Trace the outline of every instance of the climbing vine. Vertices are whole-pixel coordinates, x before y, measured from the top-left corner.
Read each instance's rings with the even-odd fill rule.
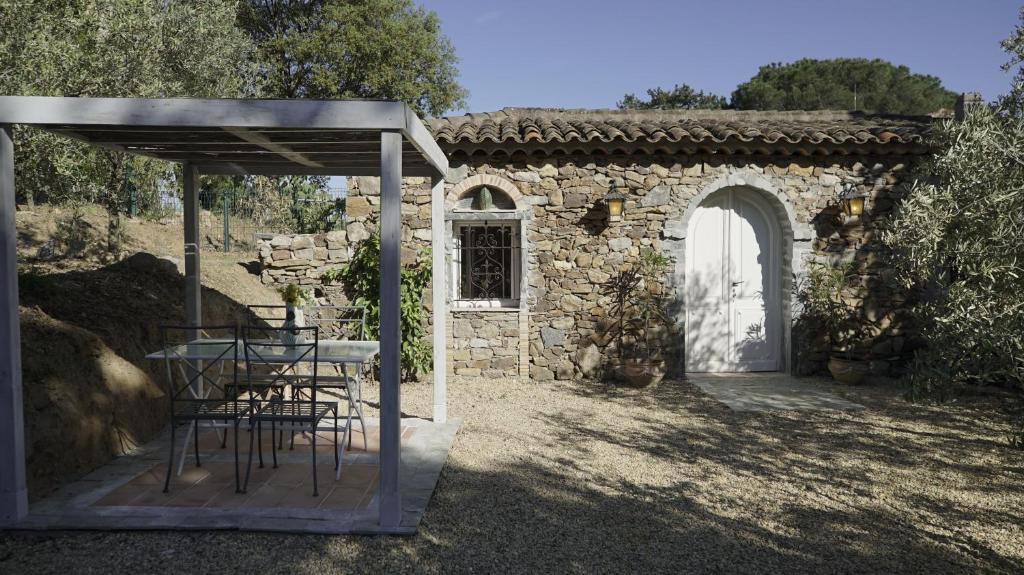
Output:
[[[412,265],[403,266],[401,270],[400,297],[400,365],[403,377],[414,378],[431,368],[432,352],[429,342],[425,340],[425,309],[423,303],[425,291],[431,280],[430,251],[425,250]],[[342,289],[346,296],[354,305],[365,306],[367,313],[367,337],[379,340],[380,328],[380,236],[375,232],[371,237],[360,243],[350,263],[336,275],[342,284]]]

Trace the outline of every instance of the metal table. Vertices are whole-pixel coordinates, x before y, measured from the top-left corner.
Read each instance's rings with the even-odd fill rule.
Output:
[[[348,388],[347,398],[350,406],[355,410],[363,432],[364,446],[366,442],[366,431],[361,402],[361,366],[369,362],[379,354],[379,342],[360,340],[319,340],[317,345],[316,364],[339,365],[344,378],[354,383],[355,389]],[[194,341],[163,349],[146,355],[146,359],[180,361],[225,361],[224,352],[231,343],[230,339],[211,338]],[[261,349],[260,342],[249,341],[249,347],[260,355],[261,362],[289,364],[296,363],[313,363],[314,355],[310,353],[304,354],[298,349],[285,350],[280,347],[268,346]],[[204,389],[203,378],[198,378],[196,389],[190,390],[194,397],[205,398],[209,392]],[[183,444],[186,448],[196,427],[194,421],[186,433]],[[188,449],[184,448],[180,457],[177,473],[181,474]],[[234,343],[239,347],[238,360],[244,360],[244,342],[240,339]],[[348,377],[348,365],[356,365],[354,377]],[[211,345],[223,341],[224,347]]]

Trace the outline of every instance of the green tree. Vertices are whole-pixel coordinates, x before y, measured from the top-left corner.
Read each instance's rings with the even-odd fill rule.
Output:
[[[1024,119],[1018,116],[1000,114],[988,107],[975,108],[964,122],[946,122],[938,132],[935,144],[940,151],[922,171],[882,238],[893,251],[895,267],[904,287],[917,291],[920,300],[912,309],[928,345],[915,356],[912,379],[916,389],[924,392],[941,391],[957,384],[1000,385],[1024,391],[1024,258]]]
[[[739,85],[732,95],[731,103],[734,108],[760,110],[801,110],[844,109],[899,114],[926,114],[954,106],[957,94],[944,88],[939,78],[928,75],[914,74],[905,66],[898,66],[879,59],[842,58],[827,60],[803,59],[787,64],[775,63],[764,66],[749,81]]]
[[[1002,47],[1011,59],[1001,67],[1005,72],[1014,72],[1010,92],[1000,98],[1000,106],[1009,113],[1018,116],[1024,115],[1024,7],[1019,14],[1020,19],[1012,34],[1001,42]]]
[[[912,311],[927,345],[916,353],[909,373],[913,391],[921,395],[944,395],[964,385],[1000,386],[1018,391],[1018,398],[1024,400],[1024,245],[1024,117],[1021,106],[1021,73],[1018,69],[1009,95],[1003,98],[1006,108],[979,106],[970,109],[964,121],[947,121],[937,130],[933,144],[937,152],[930,162],[920,167],[918,177],[881,237],[891,251],[896,278],[914,297]],[[1024,44],[1024,31],[1019,24],[1012,36],[1002,43],[1012,60],[1005,69],[1020,65]],[[1024,448],[1024,401],[1019,401],[1016,426],[1009,435],[1010,444]]]
[[[264,82],[266,96],[285,98],[379,98],[405,101],[422,114],[439,115],[463,105],[466,92],[457,81],[456,56],[452,44],[441,32],[439,19],[435,13],[414,5],[411,0],[247,0],[239,10],[239,22],[258,47],[259,70]]]
[[[9,94],[94,97],[224,97],[255,92],[257,75],[248,63],[253,47],[247,35],[235,26],[236,2],[229,0],[211,0],[201,4],[179,0],[138,0],[130,2],[115,0],[30,0],[0,5],[0,29],[5,30],[0,46],[0,92]],[[42,193],[54,200],[80,198],[103,203],[109,213],[108,250],[119,254],[121,243],[121,215],[128,207],[126,175],[130,173],[136,188],[153,192],[161,179],[167,179],[172,167],[165,163],[84,145],[28,128],[17,132],[19,184],[31,194]]]
[[[617,107],[621,109],[657,109],[661,110],[678,109],[723,109],[728,107],[727,100],[723,97],[713,94],[695,90],[686,84],[674,86],[672,90],[665,90],[659,87],[647,90],[647,100],[642,99],[631,93],[624,96],[622,101],[617,103]]]

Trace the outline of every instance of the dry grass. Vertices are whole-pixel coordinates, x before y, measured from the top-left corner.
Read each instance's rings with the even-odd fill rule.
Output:
[[[418,535],[410,538],[297,536],[235,533],[89,533],[8,535],[0,540],[0,571],[7,573],[211,572],[310,573],[357,572],[690,572],[1021,572],[1024,568],[1024,502],[1021,498],[1024,458],[1000,443],[1006,424],[971,406],[909,406],[881,387],[850,391],[850,398],[869,406],[863,412],[779,413],[735,413],[684,383],[666,383],[653,394],[625,393],[594,384],[517,384],[485,380],[451,385],[451,409],[464,423]],[[430,386],[414,385],[404,388],[404,413],[428,416]]]

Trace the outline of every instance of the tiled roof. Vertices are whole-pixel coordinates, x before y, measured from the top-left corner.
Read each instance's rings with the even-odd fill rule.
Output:
[[[779,111],[687,110],[683,111],[586,109],[506,108],[496,112],[478,113],[429,120],[428,125],[440,144],[518,143],[641,143],[656,144],[679,143],[710,144],[801,145],[824,146],[835,145],[922,144],[934,121],[931,117],[892,116],[840,111]]]

